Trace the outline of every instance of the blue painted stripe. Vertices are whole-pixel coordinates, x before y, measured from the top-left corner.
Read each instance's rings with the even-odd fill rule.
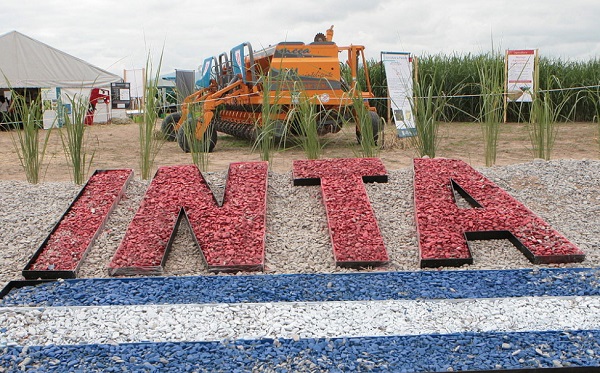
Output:
[[[265,339],[212,342],[144,343],[113,345],[31,346],[24,352],[22,347],[8,347],[1,349],[0,366],[9,371],[20,371],[22,366],[37,372],[62,372],[66,371],[109,372],[219,371],[227,372],[266,371],[288,372],[309,371],[325,371],[332,372],[349,371],[440,372],[474,370],[556,368],[558,360],[563,367],[589,367],[585,371],[597,371],[600,364],[600,330],[563,332],[557,331],[515,333],[473,333],[438,335],[320,339],[280,340]]]
[[[543,296],[600,296],[600,270],[593,268],[577,268],[573,269],[536,269],[470,271],[436,271],[324,274],[229,276],[171,277],[108,279],[79,279],[48,283],[36,286],[14,289],[0,301],[0,306],[75,306],[216,303],[305,302],[419,299],[450,299]]]

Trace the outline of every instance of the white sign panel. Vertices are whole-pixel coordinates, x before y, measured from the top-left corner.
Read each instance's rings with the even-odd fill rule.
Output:
[[[536,50],[508,50],[506,56],[507,70],[506,93],[508,102],[532,102],[534,89],[534,78],[536,54]]]
[[[130,98],[127,98],[128,101],[131,97],[138,98],[143,98],[145,95],[144,89],[145,87],[145,69],[135,69],[131,70],[126,70],[124,76],[125,74],[124,81],[130,83]]]
[[[394,121],[399,137],[408,137],[417,135],[412,111],[413,81],[413,71],[412,60],[410,53],[400,52],[381,52],[381,56],[385,69],[387,79],[388,93],[390,98]]]
[[[40,88],[42,99],[44,101],[56,101],[58,98],[57,92],[57,88]]]
[[[130,95],[130,90],[128,89],[120,89],[119,92],[119,99],[122,101],[126,101],[130,100],[131,96]]]

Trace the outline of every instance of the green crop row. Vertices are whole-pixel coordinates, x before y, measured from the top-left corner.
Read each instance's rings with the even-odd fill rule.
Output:
[[[447,120],[466,122],[478,120],[482,101],[478,68],[483,62],[504,64],[504,55],[496,53],[477,54],[432,55],[418,57],[418,74],[421,79],[430,80],[425,82],[437,88],[435,95],[449,95],[444,115]],[[541,57],[539,65],[540,87],[541,91],[552,90],[549,94],[552,101],[557,102],[567,101],[559,117],[566,118],[574,107],[570,120],[581,121],[593,121],[596,117],[600,89],[595,86],[600,85],[600,58],[586,61],[565,61],[558,58]],[[377,99],[371,103],[376,106],[380,116],[387,117],[387,101],[381,98],[387,97],[387,88],[385,71],[380,61],[372,59],[367,62],[372,88]],[[529,117],[530,104],[511,103],[508,107],[507,121],[527,121]],[[594,87],[586,90],[580,87]],[[364,87],[364,79],[360,83]]]

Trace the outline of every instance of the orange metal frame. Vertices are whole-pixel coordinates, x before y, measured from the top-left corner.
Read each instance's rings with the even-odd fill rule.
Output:
[[[347,51],[347,62],[350,68],[352,80],[349,91],[331,87],[327,89],[310,89],[302,90],[305,97],[314,97],[314,103],[330,109],[338,109],[352,107],[354,99],[359,92],[369,110],[376,111],[369,105],[367,100],[374,97],[368,72],[364,50],[364,46],[354,45],[339,47],[332,43],[315,43],[307,45],[303,43],[280,43],[257,57],[255,61],[255,66],[260,73],[265,74],[274,66],[278,66],[287,71],[294,71],[299,75],[329,78],[340,80],[339,61],[337,54]],[[211,81],[211,85],[192,94],[184,100],[181,118],[175,126],[176,132],[188,118],[191,105],[202,105],[202,116],[196,123],[196,138],[201,139],[215,115],[216,108],[221,104],[238,105],[262,105],[264,98],[264,90],[269,88],[258,82],[245,82],[239,74],[235,82],[219,90],[216,81]],[[223,110],[220,115],[224,119],[237,122],[261,124],[261,113],[241,112],[230,110]],[[273,95],[271,103],[286,106],[293,105],[294,98],[290,89],[288,94]],[[359,57],[365,67],[366,91],[358,91],[358,73]],[[286,48],[302,48],[300,53],[314,54],[318,58],[285,57]],[[332,28],[327,31],[327,40],[331,42],[333,35]],[[246,70],[250,71],[250,59],[246,55]],[[283,121],[286,117],[287,113],[277,114]],[[273,57],[278,50],[282,56]],[[322,62],[322,66],[315,66],[315,62]]]

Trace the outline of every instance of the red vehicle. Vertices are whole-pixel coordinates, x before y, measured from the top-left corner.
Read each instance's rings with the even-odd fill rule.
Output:
[[[96,105],[99,103],[103,103],[108,104],[110,101],[110,94],[108,90],[99,88],[92,88],[90,95],[88,109],[85,118],[85,125],[92,125],[94,120],[94,114],[96,110]]]

